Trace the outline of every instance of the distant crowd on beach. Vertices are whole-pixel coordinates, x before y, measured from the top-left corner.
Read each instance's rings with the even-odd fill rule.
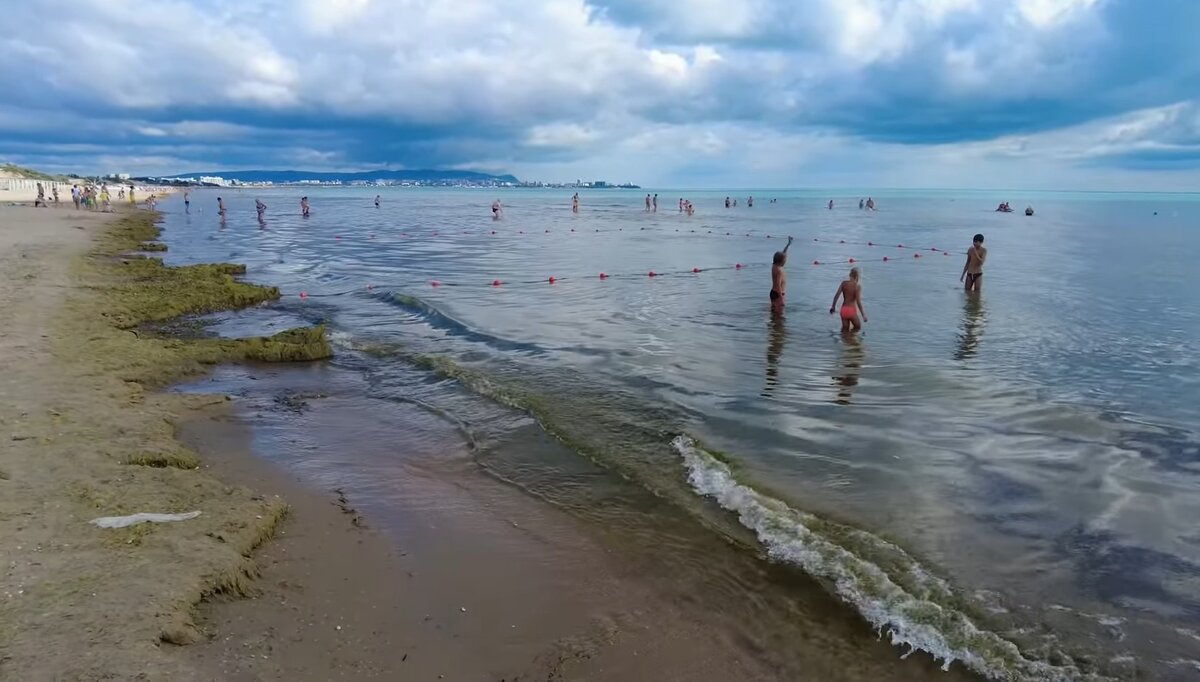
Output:
[[[109,212],[113,211],[113,195],[107,183],[84,182],[72,184],[70,191],[72,204],[75,210],[83,210]],[[37,194],[34,203],[34,207],[59,207],[63,205],[59,188],[61,183],[47,183],[37,182],[36,187]],[[117,188],[116,200],[120,202],[128,200],[129,206],[136,207],[137,185],[122,185]],[[146,208],[155,209],[157,200],[155,193],[149,192],[145,202]],[[46,185],[51,187],[47,194]]]

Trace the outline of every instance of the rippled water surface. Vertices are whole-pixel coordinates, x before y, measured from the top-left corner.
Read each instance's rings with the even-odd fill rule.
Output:
[[[644,211],[641,192],[585,192],[579,214],[571,213],[569,192],[506,191],[504,219],[490,220],[491,193],[387,188],[377,209],[372,188],[312,189],[312,216],[300,217],[297,190],[222,190],[230,214],[218,220],[215,190],[193,191],[190,215],[174,197],[164,203],[168,262],[236,261],[249,265],[248,279],[281,287],[280,312],[307,319],[328,319],[344,362],[365,373],[377,394],[434,406],[486,443],[480,462],[507,480],[600,524],[635,515],[653,537],[655,523],[581,470],[513,454],[532,439],[530,422],[506,416],[515,407],[579,454],[655,495],[704,532],[760,544],[777,561],[816,576],[868,619],[899,632],[901,640],[964,660],[985,646],[965,624],[1018,645],[1028,666],[1009,660],[976,664],[976,671],[1015,670],[1027,679],[1096,674],[1188,680],[1200,670],[1200,353],[1200,198],[1191,195],[1035,194],[1026,197],[940,192],[877,194],[878,212],[859,211],[856,197],[828,196],[805,192],[763,192],[752,207],[723,208],[724,193],[685,193],[698,210],[690,217],[676,211],[679,192],[662,193],[659,212]],[[842,339],[827,308],[851,258],[861,270],[868,323],[860,339]],[[957,284],[965,250],[975,232],[984,232],[989,253],[982,296],[968,298]],[[791,234],[786,317],[773,321],[768,314],[769,262]],[[1004,199],[1038,209],[1034,218],[988,210]],[[1058,647],[1079,656],[1077,666],[1063,669]],[[269,205],[264,222],[255,219],[255,196]],[[928,603],[956,617],[930,617]]]

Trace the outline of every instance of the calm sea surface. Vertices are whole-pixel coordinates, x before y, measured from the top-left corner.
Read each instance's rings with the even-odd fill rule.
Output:
[[[658,212],[643,210],[644,191],[584,191],[579,214],[570,212],[570,191],[313,188],[311,217],[300,217],[298,189],[193,191],[189,215],[178,197],[163,203],[168,263],[231,261],[248,264],[248,279],[281,287],[284,297],[272,314],[329,322],[342,365],[364,374],[374,396],[418,403],[461,425],[478,444],[478,460],[488,471],[600,527],[621,526],[631,547],[653,548],[685,570],[718,583],[691,536],[717,535],[817,580],[895,641],[965,662],[980,674],[1015,679],[1200,678],[1200,272],[1200,195],[918,192],[876,192],[877,212],[861,211],[850,192],[756,191],[754,207],[723,208],[725,193],[660,191]],[[861,270],[868,324],[859,339],[842,339],[827,308],[851,258]],[[731,576],[711,599],[755,605],[745,618],[775,629],[772,583]],[[767,312],[771,256],[792,235],[789,255],[786,316],[773,321]],[[989,253],[982,295],[968,298],[957,281],[975,232],[984,233]],[[546,439],[566,447],[576,459],[538,455]],[[695,202],[694,217],[677,212],[680,196]],[[230,208],[224,223],[215,213],[218,193]],[[262,224],[255,218],[255,197],[269,205]],[[499,197],[505,218],[492,221],[489,206]],[[991,212],[1004,199],[1019,212]]]

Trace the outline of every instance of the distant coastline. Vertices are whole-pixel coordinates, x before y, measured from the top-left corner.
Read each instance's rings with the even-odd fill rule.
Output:
[[[354,172],[339,172],[280,170],[230,170],[226,171],[195,172],[135,179],[144,181],[165,184],[220,187],[251,186],[373,186],[490,188],[546,188],[641,189],[633,183],[614,184],[601,180],[554,183],[522,181],[510,174],[499,175],[463,170],[378,170]]]

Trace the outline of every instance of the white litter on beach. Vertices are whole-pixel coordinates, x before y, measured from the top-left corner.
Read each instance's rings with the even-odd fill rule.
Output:
[[[122,528],[145,522],[162,523],[189,520],[197,517],[201,514],[200,510],[186,513],[173,514],[157,513],[138,513],[125,516],[101,517],[92,520],[89,522],[101,528]]]

